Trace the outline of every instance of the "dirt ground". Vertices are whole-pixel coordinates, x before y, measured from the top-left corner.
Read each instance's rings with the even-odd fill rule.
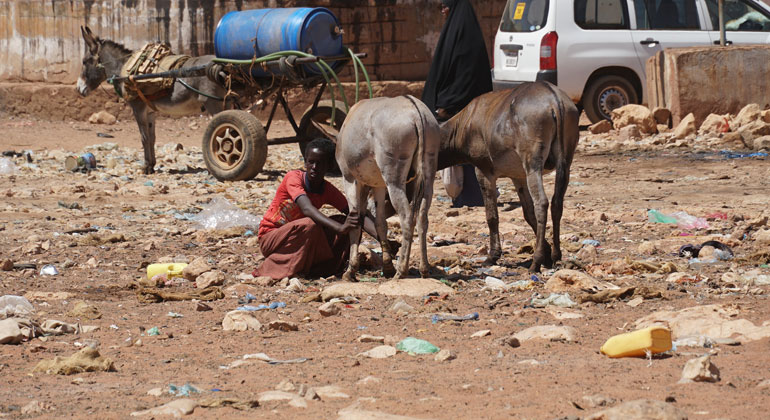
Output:
[[[526,267],[534,234],[524,221],[510,180],[498,183],[504,256],[496,267],[481,265],[489,238],[483,208],[453,209],[438,177],[430,217],[430,261],[444,273],[433,283],[452,290],[434,297],[357,293],[337,304],[339,314],[322,317],[314,295],[340,283],[339,279],[302,279],[302,290],[285,282],[265,286],[249,276],[260,256],[256,239],[246,228],[206,230],[193,217],[211,207],[213,198],[223,198],[254,216],[262,215],[284,173],[303,164],[296,144],[271,146],[264,172],[249,182],[219,183],[206,171],[199,148],[208,116],[158,121],[158,174],[142,175],[139,133],[132,120],[122,118],[114,125],[95,125],[79,120],[45,119],[14,111],[0,114],[1,151],[30,152],[31,160],[12,155],[13,173],[0,174],[0,260],[18,265],[0,273],[0,295],[27,296],[36,311],[29,318],[40,323],[50,319],[99,328],[94,331],[36,337],[16,345],[0,346],[0,418],[125,418],[176,399],[169,387],[191,384],[201,392],[189,395],[200,405],[186,418],[418,418],[422,419],[497,418],[537,419],[578,418],[637,399],[664,401],[691,419],[763,419],[770,408],[770,315],[767,259],[770,173],[767,157],[723,154],[697,137],[684,144],[618,140],[616,131],[599,137],[582,133],[566,196],[562,230],[564,260],[554,269],[543,269],[534,282],[508,291],[486,287],[488,275],[508,283],[532,279]],[[608,337],[636,329],[638,320],[661,310],[675,311],[723,304],[742,328],[699,334],[701,346],[679,340],[676,350],[649,357],[610,359],[598,351]],[[193,300],[140,303],[138,296],[148,263],[192,261],[201,258],[224,275],[223,298],[207,302],[211,311],[198,311]],[[555,269],[572,269],[602,284],[649,291],[598,303],[583,301],[592,291],[581,285],[563,287],[577,304],[570,308],[533,305],[533,298],[551,295]],[[57,375],[33,370],[39,361],[71,355],[89,345],[114,362],[114,371]],[[407,337],[423,338],[457,357],[446,361],[402,352],[380,360],[360,354],[382,344],[357,340],[364,334],[379,336],[390,346]],[[253,312],[262,329],[225,332],[222,321],[248,292],[257,298],[251,305],[281,301],[286,307]],[[686,362],[708,353],[721,374],[718,382],[678,383]],[[678,256],[680,246],[715,240],[730,247],[735,257],[727,261]],[[570,327],[575,336],[524,340],[516,348],[500,340],[533,326]],[[681,212],[707,219],[708,228],[692,229],[647,220],[651,208],[666,214]],[[66,156],[92,151],[100,165],[91,173],[69,172],[63,167]],[[358,276],[367,287],[394,283],[370,267]],[[259,401],[259,407],[203,407],[205,401],[227,399],[243,402]],[[433,314],[466,315],[477,311],[479,320],[431,323]],[[102,315],[97,319],[72,311],[83,300]],[[270,138],[291,134],[289,123],[278,121],[268,134]],[[267,325],[276,320],[291,321],[298,331],[273,330]],[[270,363],[242,356],[257,353],[297,363]],[[181,282],[168,290],[192,293],[194,282]],[[47,263],[56,267],[59,275],[40,274]],[[392,237],[399,238],[396,218],[390,219]],[[412,308],[398,311],[393,306],[401,300]],[[379,247],[369,239],[364,245],[376,251]]]

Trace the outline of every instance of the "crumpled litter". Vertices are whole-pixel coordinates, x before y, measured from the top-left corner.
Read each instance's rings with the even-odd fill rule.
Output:
[[[572,300],[568,293],[552,293],[547,297],[538,297],[541,295],[537,293],[532,297],[530,305],[536,308],[543,308],[549,305],[553,305],[561,307],[570,308],[578,305]]]
[[[645,299],[664,298],[663,292],[644,286],[639,286],[637,287],[627,287],[619,289],[610,289],[591,294],[587,293],[580,295],[577,298],[580,303],[589,302],[600,303],[604,303],[616,300],[621,300],[633,297],[641,297]]]
[[[154,303],[166,301],[183,301],[196,299],[202,301],[211,301],[224,298],[225,296],[221,289],[217,287],[210,287],[205,289],[182,292],[172,292],[150,287],[140,287],[136,292],[139,303]]]
[[[677,254],[681,257],[697,258],[702,248],[709,246],[715,248],[714,255],[716,259],[726,261],[733,258],[734,254],[730,247],[716,240],[710,240],[698,245],[688,244],[681,246]]]
[[[248,400],[233,398],[212,398],[210,399],[205,399],[199,402],[200,407],[208,408],[229,407],[239,410],[245,410],[259,407],[259,402],[256,400]]]
[[[243,227],[258,228],[261,221],[261,217],[255,216],[246,211],[239,208],[224,198],[220,197],[214,197],[211,201],[202,211],[192,219],[195,222],[203,229],[225,229],[233,227]]]
[[[236,308],[236,310],[243,311],[257,311],[269,309],[272,310],[280,308],[286,308],[286,304],[283,302],[271,302],[269,305],[261,304],[257,306],[246,305],[242,306]]]
[[[12,160],[8,158],[2,157],[4,158],[0,158],[0,175],[7,175],[14,174],[16,171],[16,166]]]
[[[531,279],[515,281],[516,282],[506,283],[500,279],[488,275],[485,279],[485,286],[480,290],[485,291],[485,290],[498,291],[521,290],[526,290],[534,288],[534,283]]]
[[[38,363],[32,372],[43,372],[49,374],[70,375],[84,372],[103,371],[111,372],[116,371],[112,360],[107,358],[102,357],[96,349],[89,347],[85,347],[70,357],[65,357],[57,356],[51,360],[44,360]]]
[[[173,384],[169,384],[169,394],[176,396],[183,396],[188,397],[192,393],[197,394],[201,392],[197,388],[187,382],[184,386],[177,386]]]
[[[0,298],[0,319],[4,319],[10,317],[25,317],[31,315],[35,311],[32,305],[25,297],[13,295],[5,295]]]

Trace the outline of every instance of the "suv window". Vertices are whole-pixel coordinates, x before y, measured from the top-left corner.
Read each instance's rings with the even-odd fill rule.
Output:
[[[735,0],[725,0],[724,4],[725,24],[725,29],[733,31],[755,31],[770,32],[770,19],[765,12],[753,5],[745,1]],[[706,0],[707,6],[714,30],[719,30],[718,13],[718,0]]]
[[[547,0],[508,0],[501,21],[500,31],[507,32],[533,32],[539,30],[546,24],[548,12],[548,4],[551,2]]]
[[[574,9],[575,23],[580,27],[584,29],[629,29],[628,20],[628,14],[625,0],[574,0]]]
[[[648,30],[701,30],[698,18],[698,14],[694,0],[634,0],[637,25],[637,29]]]

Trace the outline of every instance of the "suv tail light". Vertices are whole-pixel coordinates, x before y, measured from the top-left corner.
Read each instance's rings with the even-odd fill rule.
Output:
[[[556,58],[558,35],[556,32],[552,31],[545,34],[541,40],[540,53],[540,70],[556,70],[557,66]]]

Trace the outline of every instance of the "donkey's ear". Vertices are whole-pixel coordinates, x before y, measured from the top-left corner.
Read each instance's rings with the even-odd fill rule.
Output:
[[[88,27],[81,26],[81,32],[85,42],[87,46],[92,54],[96,54],[98,50],[98,44],[95,39],[91,31]]]
[[[336,144],[339,133],[339,131],[327,125],[321,124],[316,121],[311,119],[312,125],[321,132],[323,136],[327,138]]]

